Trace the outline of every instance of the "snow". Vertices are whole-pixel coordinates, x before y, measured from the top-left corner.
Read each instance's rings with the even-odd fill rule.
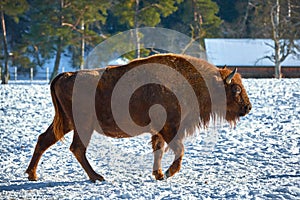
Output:
[[[240,120],[236,128],[231,128],[226,124],[207,132],[201,132],[185,141],[185,154],[180,172],[170,179],[162,181],[157,181],[151,176],[153,160],[149,134],[129,139],[114,139],[95,134],[88,149],[88,158],[95,170],[105,177],[106,181],[93,183],[89,181],[85,173],[69,150],[72,137],[72,133],[68,134],[65,142],[59,142],[50,148],[43,156],[38,167],[39,180],[35,182],[28,181],[25,171],[32,155],[37,138],[48,126],[52,120],[54,112],[50,98],[49,85],[45,84],[13,84],[0,86],[0,199],[7,199],[111,199],[256,199],[299,199],[300,191],[300,79],[245,79],[244,84],[247,89],[253,108],[250,114]],[[163,157],[163,167],[165,171],[172,161],[174,155],[168,151]],[[215,146],[208,146],[203,138],[211,134],[215,134],[217,139]]]

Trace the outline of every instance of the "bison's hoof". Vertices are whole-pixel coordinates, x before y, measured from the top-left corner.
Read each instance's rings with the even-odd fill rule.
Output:
[[[164,173],[165,179],[166,179],[170,177],[171,177],[171,176],[169,168],[165,173],[165,175]]]
[[[28,180],[31,181],[37,181],[39,179],[36,177],[28,177]]]
[[[28,180],[31,181],[37,181],[38,179],[37,175],[35,175],[37,174],[29,170],[26,170],[25,174],[26,172],[28,175]]]
[[[153,170],[153,175],[154,175],[156,180],[164,180],[164,176],[161,170],[155,170],[154,172]]]
[[[97,181],[101,181],[101,182],[106,180],[100,175],[96,175],[98,176],[92,177],[91,176],[90,181],[94,183]]]
[[[28,180],[31,181],[37,181],[38,179],[39,178],[35,175],[31,174],[28,175]]]

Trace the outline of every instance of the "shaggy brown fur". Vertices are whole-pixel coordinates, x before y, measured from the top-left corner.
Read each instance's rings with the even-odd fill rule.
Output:
[[[230,123],[235,124],[239,117],[247,114],[252,108],[239,74],[235,74],[230,83],[226,83],[226,79],[232,72],[226,68],[219,69],[203,60],[189,56],[172,54],[159,54],[146,58],[134,60],[128,64],[121,66],[110,67],[103,69],[86,70],[75,72],[62,73],[55,78],[51,85],[51,92],[55,113],[53,122],[44,134],[40,135],[31,161],[26,172],[29,174],[29,180],[37,180],[36,171],[39,160],[46,149],[61,139],[70,131],[74,129],[74,136],[70,149],[84,169],[92,181],[105,179],[93,170],[85,156],[86,149],[94,130],[109,137],[121,138],[135,136],[147,131],[152,134],[152,146],[154,153],[153,175],[159,180],[172,176],[179,171],[184,152],[183,139],[186,135],[192,135],[197,127],[207,127],[210,120],[225,119]],[[112,101],[114,90],[118,84],[128,73],[132,74],[126,80],[129,86],[137,89],[130,95],[129,106],[130,117],[118,112],[118,121],[113,114]],[[175,155],[174,161],[165,174],[162,173],[161,162],[165,142]],[[161,115],[157,109],[156,104],[163,106],[166,114],[162,128],[154,119],[158,119],[159,124]],[[150,124],[149,129],[137,129],[130,126],[131,119],[139,127],[146,127]],[[151,77],[150,83],[142,86],[137,85],[147,77]],[[123,102],[117,102],[113,105],[117,107]],[[125,131],[120,126],[125,127],[129,131]],[[144,76],[138,76],[141,71]]]

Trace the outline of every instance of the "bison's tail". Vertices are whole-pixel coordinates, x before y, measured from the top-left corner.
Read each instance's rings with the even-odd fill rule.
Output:
[[[52,101],[54,106],[55,112],[55,114],[53,122],[53,128],[54,134],[57,140],[62,140],[64,137],[64,117],[63,113],[64,113],[63,109],[57,96],[55,89],[55,84],[56,84],[58,79],[64,74],[62,73],[58,75],[52,80],[50,88],[51,92]]]

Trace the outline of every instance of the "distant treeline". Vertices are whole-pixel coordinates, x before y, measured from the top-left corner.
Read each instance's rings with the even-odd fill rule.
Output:
[[[50,59],[54,59],[52,78],[58,71],[61,57],[65,54],[70,57],[72,61],[71,65],[78,69],[83,66],[83,58],[100,42],[113,35],[127,30],[146,26],[167,28],[178,31],[190,37],[204,46],[203,38],[274,38],[274,34],[281,34],[277,37],[286,38],[299,38],[300,14],[300,1],[295,0],[169,0],[44,0],[8,0],[0,2],[0,7],[2,24],[1,28],[0,57],[3,75],[7,66],[11,66],[26,69],[42,66]],[[130,52],[124,56],[130,59],[136,57],[150,55],[153,49],[145,49],[139,52]],[[274,33],[274,19],[278,20],[276,24],[276,33]]]

